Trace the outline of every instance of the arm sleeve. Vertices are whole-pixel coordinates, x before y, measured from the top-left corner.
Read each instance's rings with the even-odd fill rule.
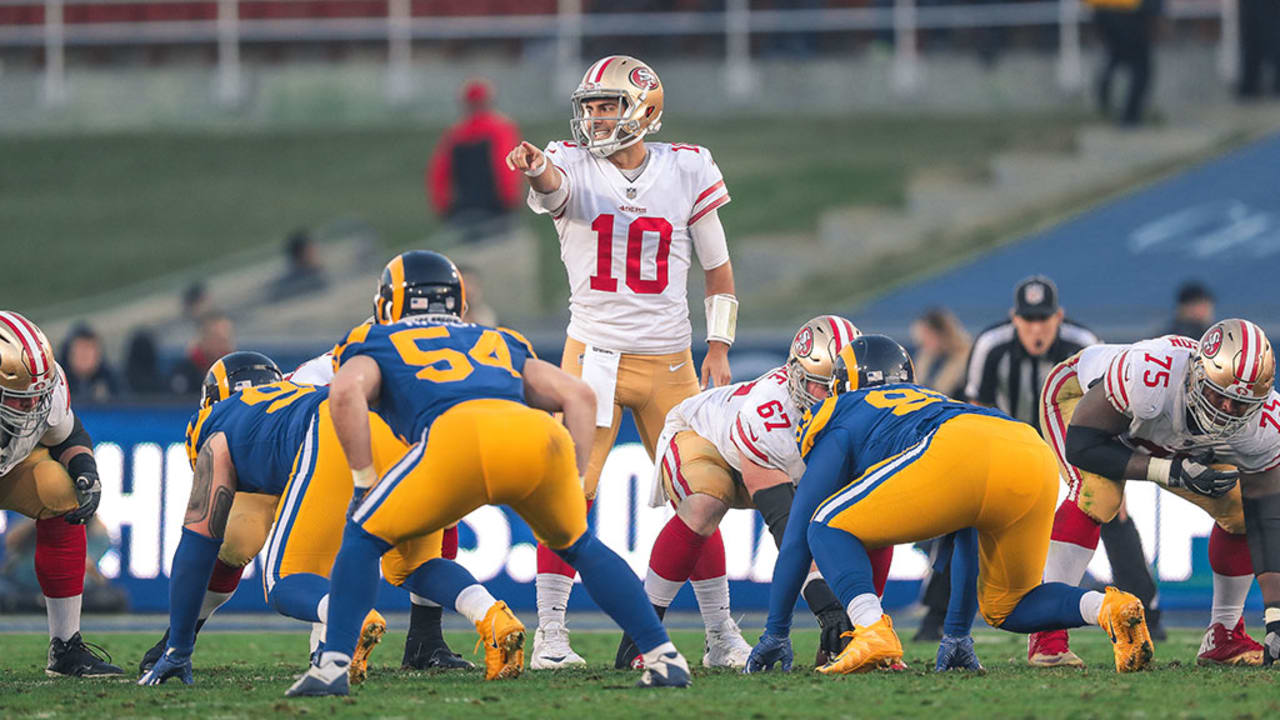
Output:
[[[700,265],[705,272],[725,264],[730,260],[725,232],[717,211],[713,210],[708,214],[704,216],[695,224],[690,226],[689,230]]]
[[[775,566],[770,592],[769,613],[766,632],[783,637],[789,633],[794,609],[812,562],[812,555],[807,542],[808,525],[818,506],[840,487],[849,474],[850,459],[846,451],[847,435],[841,428],[830,428],[807,455],[808,464],[794,499]]]

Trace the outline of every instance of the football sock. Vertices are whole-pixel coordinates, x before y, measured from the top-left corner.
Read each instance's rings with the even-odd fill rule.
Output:
[[[429,598],[410,592],[410,599],[413,607],[418,607],[418,606],[439,608],[443,606],[433,601]]]
[[[86,531],[84,525],[71,525],[61,517],[36,520],[36,542],[34,562],[38,583],[46,600],[47,615],[51,637],[66,640],[79,631],[86,556]]]
[[[410,626],[407,634],[409,639],[422,643],[434,645],[443,644],[442,627],[443,608],[438,605],[425,605],[414,602],[411,607]]]
[[[434,558],[416,568],[406,579],[403,586],[418,596],[423,597],[442,607],[454,607],[460,593],[465,589],[478,583],[469,571],[457,562],[441,558]]]
[[[1079,610],[1083,621],[1089,625],[1099,625],[1099,617],[1105,596],[1104,592],[1090,591],[1082,595],[1079,602]]]
[[[872,567],[873,585],[877,594],[883,596],[893,558],[894,550],[893,545],[866,551]]]
[[[573,578],[556,573],[538,573],[535,581],[537,609],[540,626],[555,623],[564,625],[567,606],[573,585]]]
[[[1065,500],[1056,511],[1043,578],[1046,583],[1062,583],[1076,586],[1082,580],[1099,542],[1102,526],[1081,510],[1073,500]]]
[[[208,590],[221,593],[234,593],[247,566],[231,566],[219,559],[215,563],[208,585]]]
[[[1213,574],[1213,597],[1210,624],[1221,623],[1230,631],[1241,617],[1245,601],[1254,579],[1246,535],[1232,535],[1215,524],[1209,536],[1209,559]]]
[[[950,567],[950,597],[943,626],[944,634],[954,637],[964,637],[970,634],[977,610],[978,544],[977,532],[973,527],[953,533],[954,544]]]
[[[884,613],[878,596],[872,593],[864,593],[853,598],[846,606],[846,611],[851,622],[856,626],[869,626],[879,621]]]
[[[484,586],[477,583],[466,588],[458,594],[455,606],[456,611],[473,624],[483,621],[488,611],[497,601]]]
[[[555,551],[579,570],[588,593],[596,604],[620,625],[635,642],[638,649],[644,654],[669,641],[669,637],[647,599],[640,582],[628,564],[588,531],[570,547]]]
[[[646,592],[652,605],[669,606],[686,580],[692,576],[702,557],[703,549],[707,544],[710,537],[700,535],[687,526],[683,519],[676,515],[667,522],[655,540],[645,581]],[[723,557],[723,543],[719,548]]]
[[[730,619],[730,600],[723,540],[718,527],[706,540],[702,547],[690,577],[691,581],[705,627],[710,630],[717,628]]]
[[[442,531],[442,542],[441,557],[447,560],[456,560],[459,547],[459,533],[457,525],[446,528]]]
[[[1096,612],[1088,620],[1083,614],[1081,597],[1091,591],[1062,583],[1043,583],[1026,594],[998,628],[1018,633],[1044,632],[1079,627],[1096,621]]]
[[[222,542],[183,528],[180,541],[173,559],[169,582],[170,633],[169,646],[179,651],[189,653],[194,649],[196,625],[210,575]]]
[[[319,614],[318,607],[321,600],[330,590],[330,583],[328,579],[315,573],[294,573],[277,580],[272,587],[268,597],[269,606],[280,614],[297,619],[312,622],[323,622],[326,620]]]
[[[234,592],[218,592],[211,590],[206,590],[200,611],[198,617],[199,620],[204,621],[208,619],[214,612],[228,601],[233,596]]]
[[[314,653],[323,643],[327,626],[323,623],[312,623],[312,628],[309,641],[310,652]]]
[[[666,579],[660,575],[650,566],[647,571],[644,583],[644,588],[649,601],[656,607],[668,608],[683,585],[683,581],[678,582]]]
[[[864,594],[876,597],[871,565],[867,552],[859,539],[848,533],[820,523],[810,522],[808,529],[808,543],[820,571],[843,605],[847,607],[852,600]]]
[[[343,656],[349,661],[354,651],[364,619],[374,604],[378,591],[378,560],[392,546],[349,521],[344,532],[341,548],[335,560],[332,572],[327,631],[324,658]]]

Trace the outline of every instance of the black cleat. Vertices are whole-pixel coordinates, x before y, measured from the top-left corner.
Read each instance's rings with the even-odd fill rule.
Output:
[[[624,633],[621,639],[615,658],[615,669],[621,670],[644,669],[643,655],[629,635]]]
[[[52,677],[72,677],[93,678],[123,675],[123,669],[111,663],[112,658],[104,648],[84,642],[79,631],[65,641],[54,638],[50,641],[46,674]]]
[[[139,663],[139,676],[144,675],[153,667],[166,650],[170,634],[167,627],[162,638],[145,653]],[[201,619],[196,621],[195,631],[198,635],[207,620]]]
[[[407,646],[402,663],[402,670],[465,670],[474,669],[475,665],[458,654],[452,652],[447,645],[439,644],[415,643],[411,640]]]

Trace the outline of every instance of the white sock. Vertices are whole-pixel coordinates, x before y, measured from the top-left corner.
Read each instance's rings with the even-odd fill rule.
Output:
[[[82,595],[78,594],[73,596],[61,598],[55,598],[45,597],[50,637],[65,641],[80,631],[80,619],[82,603]]]
[[[677,653],[675,646],[669,641],[668,641],[643,654],[646,666],[657,661],[660,656],[670,653]]]
[[[342,675],[347,673],[351,660],[351,655],[327,650],[322,653],[319,666],[313,666],[309,671],[312,675],[317,675],[327,682],[332,682]]]
[[[863,593],[852,599],[846,607],[846,611],[851,622],[856,626],[869,626],[879,621],[884,613],[878,596],[873,593]]]
[[[652,605],[663,607],[669,607],[683,585],[683,582],[677,582],[664,578],[649,567],[644,582],[644,587],[649,600]]]
[[[202,606],[199,612],[198,619],[203,620],[207,620],[213,613],[230,599],[233,595],[234,591],[226,593],[207,590],[202,603]]]
[[[316,611],[320,623],[327,623],[327,612],[329,605],[329,595],[327,592],[318,602]]]
[[[1233,629],[1241,617],[1245,601],[1254,579],[1254,575],[1227,576],[1214,572],[1213,577],[1213,597],[1210,624],[1221,623],[1229,630]]]
[[[455,608],[457,612],[465,617],[470,622],[474,624],[480,623],[485,617],[488,611],[497,601],[484,586],[477,583],[464,588],[457,597],[455,603]]]
[[[1044,582],[1060,582],[1074,586],[1079,586],[1097,548],[1084,547],[1073,543],[1050,540],[1043,578]]]
[[[717,629],[730,619],[730,602],[727,576],[723,575],[715,578],[691,581],[705,627],[709,630]]]
[[[410,598],[413,605],[428,607],[442,607],[438,604],[425,597],[418,595],[415,593],[410,593]]]
[[[535,581],[536,601],[540,626],[550,623],[564,625],[567,604],[573,585],[573,578],[555,573],[538,573]]]
[[[312,624],[312,628],[310,638],[310,652],[314,653],[321,643],[326,639],[327,627],[325,623],[316,622]]]
[[[1079,602],[1079,608],[1083,621],[1089,625],[1099,625],[1099,616],[1105,595],[1103,592],[1091,591],[1085,593],[1081,598]]]

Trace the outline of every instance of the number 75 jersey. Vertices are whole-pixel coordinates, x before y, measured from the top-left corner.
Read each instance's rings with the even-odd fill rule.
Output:
[[[687,278],[695,248],[689,227],[730,200],[722,175],[706,147],[680,144],[646,143],[649,155],[644,171],[632,182],[615,166],[570,142],[550,142],[544,152],[568,184],[568,197],[561,207],[550,211],[556,225],[571,292],[568,336],[593,346],[638,354],[662,354],[682,351],[690,346],[692,337],[687,296]],[[729,261],[723,243],[696,248],[702,269],[710,270]],[[528,205],[536,212],[548,212],[536,204],[531,193]]]

